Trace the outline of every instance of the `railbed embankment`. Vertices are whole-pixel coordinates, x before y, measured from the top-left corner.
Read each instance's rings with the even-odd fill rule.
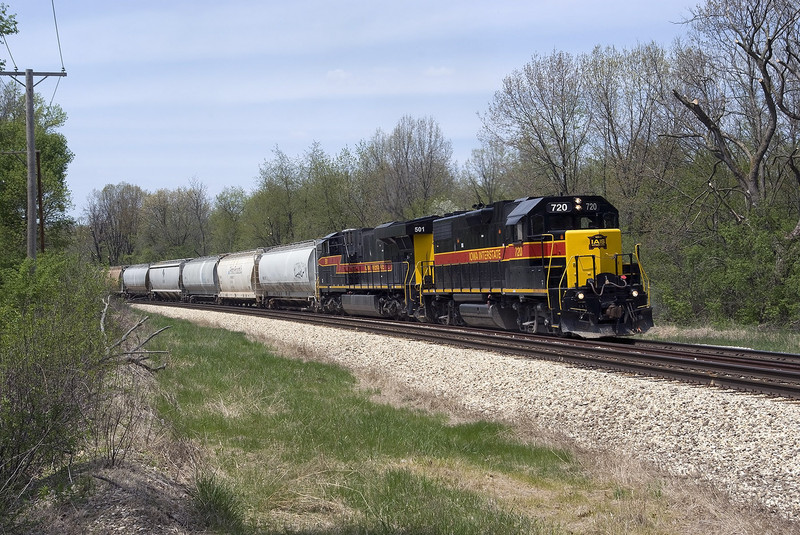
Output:
[[[556,363],[524,359],[478,351],[384,337],[345,330],[213,312],[160,307],[152,312],[240,332],[277,348],[288,347],[347,368],[362,377],[378,377],[397,388],[427,396],[476,415],[553,432],[583,449],[617,452],[655,466],[671,475],[691,477],[727,492],[735,501],[762,506],[784,517],[800,522],[800,402],[573,367]],[[135,305],[148,312],[148,305]]]

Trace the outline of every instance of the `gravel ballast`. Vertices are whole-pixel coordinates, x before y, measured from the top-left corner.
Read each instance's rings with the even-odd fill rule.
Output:
[[[582,448],[615,451],[652,464],[670,474],[695,478],[727,492],[736,501],[761,505],[787,519],[800,520],[800,406],[798,402],[639,377],[633,377],[490,353],[302,324],[214,312],[136,305],[141,310],[240,332],[277,347],[293,347],[341,365],[359,374],[377,375],[403,389],[431,396],[485,418],[516,422],[529,422],[540,428],[554,430]]]

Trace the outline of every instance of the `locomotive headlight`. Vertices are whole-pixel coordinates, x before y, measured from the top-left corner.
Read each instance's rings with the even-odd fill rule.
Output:
[[[586,297],[585,296],[583,292],[579,292],[576,297],[577,297],[578,300],[582,300]]]
[[[638,297],[639,295],[639,294],[638,290],[632,290],[631,292],[631,296],[634,298]]]

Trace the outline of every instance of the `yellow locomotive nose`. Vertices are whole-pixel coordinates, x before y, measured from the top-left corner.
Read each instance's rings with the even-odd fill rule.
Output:
[[[565,232],[565,244],[567,263],[567,287],[574,288],[586,285],[588,279],[595,279],[599,273],[622,273],[622,267],[622,237],[619,229],[580,229]]]

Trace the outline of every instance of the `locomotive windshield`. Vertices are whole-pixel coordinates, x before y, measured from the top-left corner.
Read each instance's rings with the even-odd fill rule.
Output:
[[[547,228],[551,231],[561,231],[587,229],[597,229],[618,228],[617,215],[610,212],[602,213],[573,213],[567,214],[549,214],[547,220]]]
[[[576,198],[572,199],[556,198],[549,200],[546,204],[546,228],[549,232],[574,230],[618,228],[618,212],[601,198],[592,197],[587,199]]]
[[[514,241],[519,242],[529,239],[538,239],[545,235],[558,234],[571,230],[600,229],[607,229],[618,228],[618,211],[606,201],[600,197],[578,198],[552,197],[526,199],[516,204],[506,219],[506,224],[510,231]]]

